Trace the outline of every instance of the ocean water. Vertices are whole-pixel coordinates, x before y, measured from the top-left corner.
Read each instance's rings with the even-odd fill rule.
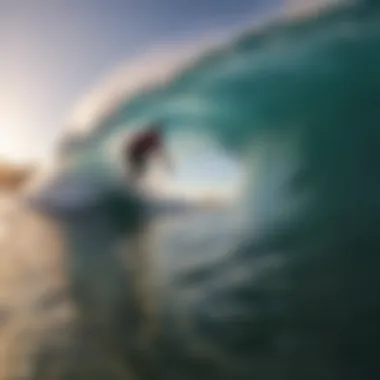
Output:
[[[181,378],[186,370],[189,377],[260,379],[347,379],[371,378],[379,369],[375,356],[379,328],[377,316],[380,309],[376,294],[380,286],[376,272],[380,264],[377,226],[380,221],[379,180],[376,174],[380,159],[379,153],[378,102],[380,98],[380,71],[376,63],[380,56],[380,9],[376,2],[360,1],[353,5],[341,3],[337,7],[291,22],[279,22],[259,30],[250,31],[227,44],[208,52],[164,82],[128,97],[91,127],[79,145],[88,156],[115,137],[120,138],[130,128],[158,120],[163,122],[169,136],[189,132],[209,137],[240,162],[246,174],[239,201],[241,208],[176,219],[171,226],[160,220],[158,240],[154,240],[153,260],[157,260],[164,289],[161,301],[162,335],[157,344],[160,371],[168,377]]]
[[[323,379],[371,379],[379,376],[379,267],[380,183],[378,172],[380,161],[379,145],[380,55],[380,7],[376,1],[340,2],[336,7],[292,20],[281,20],[246,33],[229,42],[207,52],[159,82],[109,104],[82,132],[68,132],[60,161],[54,172],[53,182],[64,194],[81,179],[81,184],[91,183],[80,202],[124,192],[123,204],[113,203],[113,209],[85,220],[75,235],[78,260],[72,270],[82,266],[84,281],[77,283],[89,319],[101,320],[115,309],[118,318],[105,322],[105,331],[125,362],[132,366],[141,379]],[[130,282],[117,281],[125,273],[102,250],[116,233],[108,222],[114,217],[127,216],[126,225],[131,228],[139,206],[127,177],[120,180],[120,144],[132,129],[158,120],[164,122],[166,135],[176,144],[182,134],[191,133],[210,139],[240,164],[245,176],[235,202],[211,209],[192,206],[175,213],[152,213],[142,233],[145,250],[125,249],[125,258],[144,252],[146,263],[140,267],[137,281],[148,289],[139,299],[129,297]],[[137,329],[131,316],[144,302],[144,296],[154,300],[159,331],[147,349],[140,351],[131,342]],[[42,197],[51,190],[56,195],[56,187],[42,189]],[[87,252],[76,243],[94,248]],[[135,238],[135,229],[128,236]],[[91,239],[84,239],[90,231]]]
[[[72,145],[90,150],[106,144],[128,128],[139,127],[158,120],[163,122],[169,134],[189,132],[211,138],[236,154],[240,154],[262,128],[266,130],[277,130],[306,122],[309,114],[331,103],[325,91],[331,89],[331,99],[337,96],[342,102],[347,78],[353,79],[351,73],[356,72],[359,61],[346,62],[346,47],[351,44],[358,52],[357,57],[369,58],[377,53],[372,47],[377,41],[377,11],[372,2],[359,1],[359,6],[345,6],[344,1],[324,12],[310,12],[310,17],[301,17],[295,21],[280,21],[245,33],[228,43],[207,51],[188,63],[172,69],[173,75],[166,74],[167,82],[147,85],[131,94],[126,90],[126,98],[119,94],[116,100],[112,95],[96,109],[87,112],[99,116],[78,127],[85,130],[84,136],[71,134]]]
[[[174,222],[159,220],[157,240],[148,235],[154,246],[152,260],[157,260],[165,290],[162,301],[162,341],[157,342],[162,372],[174,378],[183,374],[184,368],[193,376],[206,376],[210,378],[305,379],[358,379],[380,371],[374,358],[379,326],[377,318],[380,308],[376,295],[380,285],[378,275],[380,242],[377,230],[380,220],[378,165],[380,71],[377,63],[380,57],[380,9],[376,1],[341,2],[336,6],[293,20],[277,21],[239,36],[230,42],[208,51],[161,82],[148,86],[103,109],[103,114],[88,125],[84,134],[71,135],[73,142],[67,156],[87,162],[104,154],[105,172],[114,166],[107,153],[112,141],[121,141],[127,130],[159,120],[164,123],[167,135],[177,137],[189,132],[210,138],[239,161],[246,175],[240,191],[239,208],[178,218]]]

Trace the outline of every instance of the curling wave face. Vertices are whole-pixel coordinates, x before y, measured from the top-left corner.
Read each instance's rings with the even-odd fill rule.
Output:
[[[155,284],[155,334],[145,349],[129,342],[134,335],[131,313],[134,305],[142,303],[144,298],[120,298],[114,295],[130,286],[111,287],[113,297],[106,300],[118,317],[112,320],[111,336],[122,360],[133,368],[137,378],[144,379],[314,379],[351,379],[376,378],[380,373],[378,354],[380,304],[377,296],[380,286],[378,273],[380,242],[378,228],[380,224],[379,129],[380,70],[377,63],[380,56],[380,8],[375,1],[358,1],[293,21],[276,22],[262,29],[247,33],[228,44],[206,54],[159,84],[134,93],[111,107],[82,134],[70,134],[66,142],[65,159],[69,165],[86,165],[90,162],[102,163],[96,167],[98,180],[113,183],[117,170],[111,148],[131,128],[158,120],[163,122],[169,135],[190,131],[208,136],[243,163],[247,177],[239,200],[228,208],[182,217],[169,217],[149,226],[141,236],[150,243],[148,260],[161,280]],[[151,281],[146,268],[138,273],[144,283]],[[103,214],[92,220],[102,226],[106,221]],[[96,258],[105,265],[112,265],[99,254]],[[102,281],[117,281],[107,275]]]

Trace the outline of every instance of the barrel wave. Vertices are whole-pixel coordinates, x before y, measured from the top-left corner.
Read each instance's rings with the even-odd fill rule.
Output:
[[[379,144],[379,127],[380,71],[378,67],[380,31],[380,9],[376,2],[360,1],[352,4],[342,4],[296,20],[277,21],[257,30],[249,31],[229,43],[211,50],[178,70],[165,81],[129,96],[96,121],[86,136],[79,139],[81,152],[91,155],[93,150],[129,128],[159,120],[164,123],[169,134],[187,131],[208,135],[241,161],[248,176],[238,204],[216,216],[217,223],[208,221],[209,216],[187,220],[188,246],[183,241],[174,245],[171,239],[162,254],[173,266],[163,271],[166,285],[161,306],[159,335],[151,351],[158,369],[150,378],[162,378],[261,379],[349,379],[369,378],[380,371],[375,356],[379,328],[378,319],[380,308],[376,295],[380,285],[377,273],[380,243],[377,228],[380,222],[379,181],[377,170],[380,161]],[[201,223],[209,224],[209,240],[191,233]],[[172,224],[167,233],[173,233]]]
[[[84,372],[72,370],[76,361],[64,351],[54,361],[47,355],[41,357],[36,368],[59,368],[55,370],[39,369],[35,378],[50,379],[50,373],[60,374],[59,379],[190,379],[231,380],[372,379],[380,376],[378,357],[380,336],[379,267],[380,184],[379,113],[380,89],[380,7],[376,1],[343,2],[293,20],[282,19],[248,31],[229,42],[207,51],[188,63],[171,69],[164,79],[124,95],[115,103],[103,105],[103,110],[80,132],[69,131],[62,144],[52,181],[43,184],[37,212],[48,216],[48,226],[57,225],[65,248],[63,256],[69,258],[67,298],[80,317],[73,320],[74,341],[84,358]],[[148,201],[131,192],[132,186],[128,178],[120,180],[120,158],[113,150],[133,128],[157,121],[162,122],[169,137],[189,132],[210,138],[240,162],[246,175],[238,197],[233,203],[211,210],[187,205],[177,213],[160,214]],[[76,189],[79,181],[85,190],[74,203],[68,196],[61,202],[65,189]],[[100,370],[91,371],[92,365],[102,366]],[[69,357],[63,365],[60,359],[65,355]],[[62,370],[68,364],[72,372]]]

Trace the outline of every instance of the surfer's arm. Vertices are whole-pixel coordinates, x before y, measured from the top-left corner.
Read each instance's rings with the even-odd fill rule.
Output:
[[[162,148],[159,148],[157,153],[158,153],[159,158],[162,160],[169,171],[173,171],[174,169],[173,161],[171,157],[166,149],[161,147]]]

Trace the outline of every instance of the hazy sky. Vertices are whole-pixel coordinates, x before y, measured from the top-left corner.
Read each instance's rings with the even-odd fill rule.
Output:
[[[182,40],[198,40],[209,32],[243,24],[278,6],[283,0],[72,0],[0,0],[0,154],[16,160],[40,157],[47,152],[54,137],[77,100],[122,63],[152,47],[167,43],[178,43]]]

